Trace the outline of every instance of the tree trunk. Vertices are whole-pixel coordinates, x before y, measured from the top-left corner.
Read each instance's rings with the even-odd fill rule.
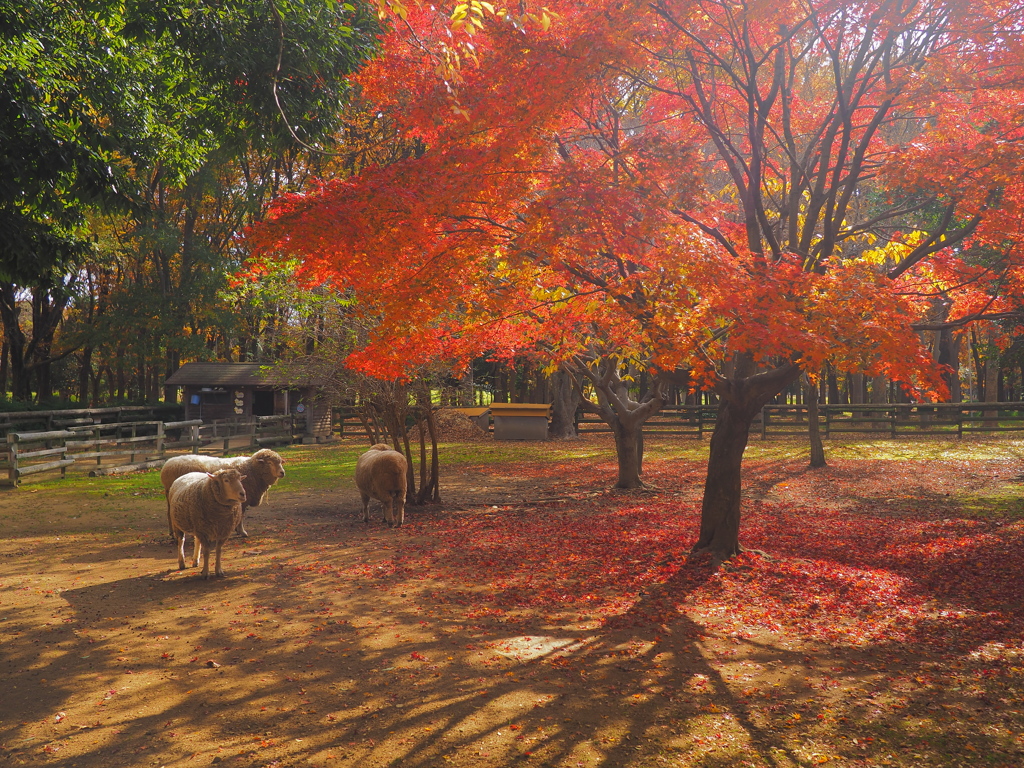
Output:
[[[630,423],[631,419],[616,418],[612,426],[615,441],[618,466],[618,478],[614,487],[622,489],[638,488],[644,486],[641,478],[642,470],[642,426]]]
[[[739,538],[741,499],[741,473],[742,457],[748,441],[750,427],[760,408],[731,399],[724,399],[719,407],[711,442],[702,507],[700,533],[694,552],[709,551],[717,564],[741,552]]]
[[[949,390],[950,402],[957,403],[962,402],[962,395],[959,370],[960,336],[953,333],[951,329],[947,329],[938,332],[937,353],[936,359],[939,366],[944,366],[942,374]]]
[[[79,358],[78,394],[80,406],[84,407],[90,402],[90,384],[92,377],[92,357],[95,349],[90,345],[83,347]]]
[[[0,312],[6,341],[10,367],[12,401],[28,402],[31,398],[31,387],[29,375],[25,365],[25,349],[27,341],[20,325],[20,315],[22,310],[17,297],[17,287],[11,283],[3,282],[0,286]]]
[[[864,374],[856,373],[858,374],[851,374],[848,379],[849,383],[849,400],[850,404],[864,404]]]
[[[884,375],[875,375],[871,380],[870,404],[875,405],[884,405],[888,404],[888,378]],[[890,425],[888,421],[881,421],[873,423],[873,429],[886,432],[890,430]],[[879,411],[871,414],[880,419],[886,416],[885,411]]]
[[[460,405],[466,407],[472,407],[475,402],[475,387],[474,374],[472,364],[468,365],[466,373],[461,377],[459,387],[459,393]]]
[[[986,351],[984,371],[984,403],[995,403],[999,402],[998,393],[998,379],[1000,370],[998,349],[995,343],[995,333],[989,329],[986,340]],[[989,429],[998,428],[998,410],[985,411],[985,419],[984,426]]]
[[[611,427],[615,440],[618,465],[618,477],[614,487],[624,489],[638,488],[644,486],[641,479],[642,463],[642,424],[661,409],[663,401],[663,392],[666,380],[659,378],[641,403],[630,398],[627,384],[620,375],[621,361],[616,358],[604,356],[594,352],[590,358],[579,358],[572,364],[574,372],[580,376],[586,376],[592,383],[598,396],[598,404],[593,403],[581,398],[580,404],[583,409],[597,415]]]
[[[5,337],[0,350],[0,397],[5,396],[8,390],[9,367],[8,362],[9,358],[8,349],[8,344]]]
[[[760,374],[746,375],[754,366],[749,357],[742,357],[737,361],[734,374],[728,378],[720,378],[715,384],[721,398],[711,442],[702,508],[699,538],[693,549],[694,554],[711,553],[713,563],[717,565],[742,551],[739,540],[741,505],[741,469],[743,456],[753,421],[766,403],[799,377],[800,369],[792,363]]]
[[[176,350],[168,349],[166,353],[165,362],[165,379],[173,374],[180,366],[180,352]],[[164,384],[164,402],[172,404],[177,403],[178,397],[178,388],[173,386],[168,386]]]
[[[838,378],[834,368],[829,364],[827,367],[827,380],[828,404],[839,404],[843,402],[838,382]]]
[[[551,419],[549,427],[549,438],[557,440],[568,440],[578,438],[575,415],[581,400],[581,392],[577,382],[571,373],[564,368],[560,368],[552,377],[552,398]]]
[[[805,378],[805,398],[808,408],[808,432],[810,448],[810,467],[815,468],[821,468],[827,466],[819,422],[819,386],[811,382],[809,378]]]

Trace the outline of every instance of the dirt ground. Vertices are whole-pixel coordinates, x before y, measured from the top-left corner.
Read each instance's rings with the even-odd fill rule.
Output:
[[[1017,687],[955,691],[940,681],[951,656],[907,646],[829,642],[770,622],[737,624],[727,605],[686,599],[720,578],[706,569],[682,578],[638,523],[624,522],[609,549],[578,550],[607,573],[592,586],[548,576],[541,586],[507,564],[563,543],[569,562],[592,512],[612,510],[601,526],[661,502],[681,510],[678,530],[695,534],[702,466],[654,463],[648,469],[655,491],[613,494],[607,490],[609,464],[561,462],[527,473],[522,466],[482,464],[443,479],[443,504],[408,510],[406,526],[388,530],[378,512],[364,525],[351,484],[317,493],[283,483],[249,518],[250,539],[233,539],[225,548],[226,579],[199,581],[193,568],[180,573],[166,531],[163,497],[154,492],[79,497],[28,487],[0,495],[0,764],[14,766],[329,766],[428,768],[483,766],[725,766],[1024,765]],[[943,505],[953,495],[1019,489],[1019,466],[997,460],[907,467],[879,484],[875,467],[839,462],[824,474],[806,473],[804,461],[755,464],[748,472],[749,503],[838,512],[877,502]],[[1022,660],[1008,650],[1009,629],[1000,639],[1004,674],[1019,683]],[[470,561],[458,543],[470,535],[494,539]]]

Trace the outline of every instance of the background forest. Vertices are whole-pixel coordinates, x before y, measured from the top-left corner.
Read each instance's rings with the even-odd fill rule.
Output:
[[[75,402],[84,405],[161,400],[165,378],[187,360],[274,361],[307,341],[302,331],[326,311],[319,300],[278,275],[242,285],[233,278],[246,257],[235,236],[262,213],[276,193],[300,189],[313,177],[352,173],[372,153],[388,153],[387,126],[355,105],[345,76],[374,51],[377,17],[362,6],[301,0],[284,4],[240,2],[5,2],[1,3],[0,102],[0,315],[3,325],[0,391],[19,403]]]

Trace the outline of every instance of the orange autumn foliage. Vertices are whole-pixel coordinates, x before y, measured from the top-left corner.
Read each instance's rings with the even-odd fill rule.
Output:
[[[443,355],[457,365],[486,350],[501,354],[542,346],[554,361],[596,338],[643,353],[656,369],[687,369],[692,379],[716,390],[721,403],[710,455],[698,549],[721,559],[739,553],[740,463],[753,416],[804,371],[814,375],[826,361],[842,370],[886,374],[920,397],[941,397],[944,384],[917,328],[934,327],[932,320],[964,323],[1020,311],[1024,73],[1019,31],[1024,23],[1023,0],[722,0],[524,4],[517,16],[485,13],[482,4],[457,6],[448,20],[433,5],[406,5],[385,42],[385,54],[358,77],[366,94],[423,143],[423,153],[278,202],[269,219],[250,233],[251,246],[264,255],[299,255],[303,278],[349,291],[376,330],[352,363],[379,376]],[[479,8],[479,23],[466,28],[466,8]]]
[[[459,36],[430,6],[409,4],[384,41],[384,54],[358,76],[364,92],[427,146],[423,154],[282,199],[249,241],[259,252],[299,254],[304,278],[352,291],[378,326],[370,348],[355,360],[394,374],[411,361],[443,355],[459,361],[485,350],[523,350],[541,342],[564,350],[596,325],[623,333],[623,343],[654,347],[659,365],[694,368],[710,383],[730,355],[750,352],[760,361],[795,360],[811,371],[830,359],[842,368],[880,372],[934,392],[941,386],[912,328],[940,292],[957,304],[956,314],[999,307],[977,266],[959,258],[964,246],[997,242],[1006,255],[995,271],[1004,285],[1019,279],[1021,129],[1017,50],[1000,45],[998,32],[1020,9],[994,2],[965,16],[959,4],[930,1],[907,13],[896,3],[731,4],[703,2],[548,4],[553,20],[547,30],[488,15],[472,39],[472,55],[455,70],[438,65],[460,51]],[[865,26],[862,61],[842,50],[851,24]],[[943,33],[925,43],[910,38],[907,27],[944,23]],[[905,34],[902,51],[877,42]]]

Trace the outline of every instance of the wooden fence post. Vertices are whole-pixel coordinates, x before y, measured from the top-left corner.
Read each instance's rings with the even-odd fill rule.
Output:
[[[17,469],[18,445],[18,435],[15,433],[8,433],[7,437],[9,456],[9,476],[10,482],[13,487],[17,487],[19,482]]]

